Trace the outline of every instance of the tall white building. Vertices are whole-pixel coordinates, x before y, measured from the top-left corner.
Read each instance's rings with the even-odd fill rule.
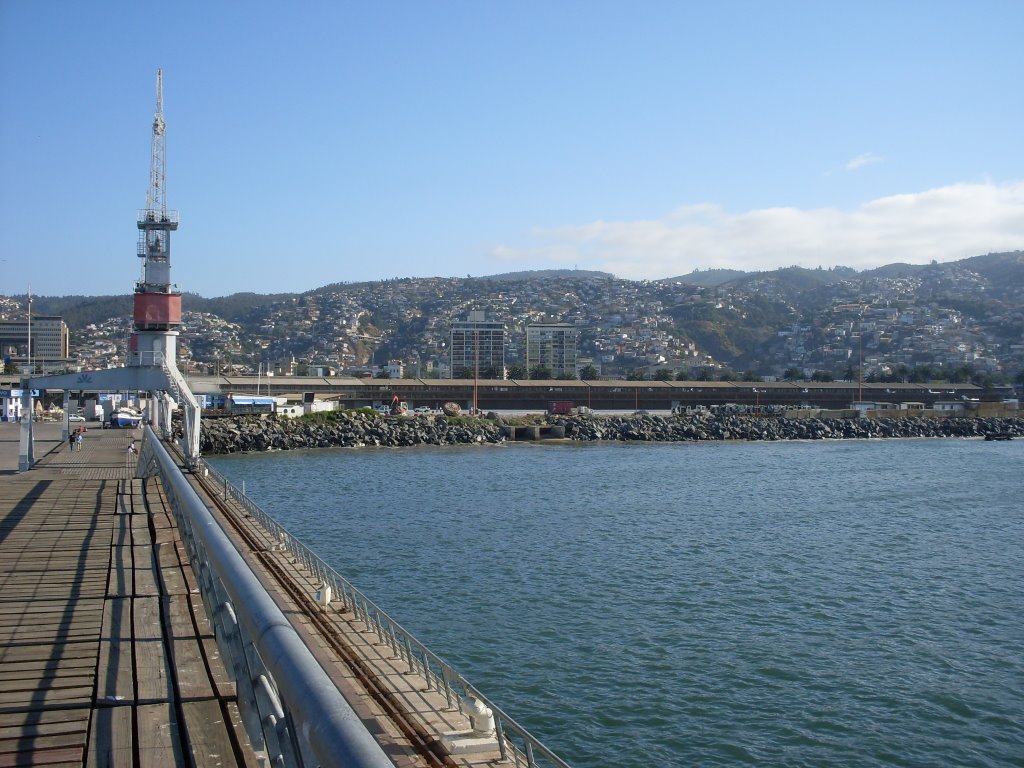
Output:
[[[550,370],[553,379],[565,375],[576,376],[577,356],[577,344],[580,333],[579,327],[569,323],[532,323],[526,327],[526,366],[529,373],[539,366]]]
[[[505,378],[505,361],[504,357],[505,335],[505,327],[503,321],[488,319],[485,312],[480,310],[469,311],[466,321],[453,321],[450,340],[450,374],[453,378],[461,376],[463,372],[468,371],[475,375],[482,375],[486,372],[488,377]]]

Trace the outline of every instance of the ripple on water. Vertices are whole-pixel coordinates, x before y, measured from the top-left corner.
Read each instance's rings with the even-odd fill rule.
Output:
[[[1024,440],[995,445],[981,441],[872,441],[868,442],[675,445],[507,446],[496,449],[321,451],[212,460],[275,516],[576,768],[706,765],[877,766],[971,765],[989,768],[1022,764],[1024,697],[1024,511],[1017,502],[1024,460]]]

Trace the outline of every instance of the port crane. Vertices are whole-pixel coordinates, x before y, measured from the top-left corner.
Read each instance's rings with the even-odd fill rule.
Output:
[[[60,389],[64,391],[64,439],[67,435],[70,392],[124,392],[147,393],[147,417],[154,430],[166,438],[172,436],[171,415],[176,404],[182,411],[183,447],[187,465],[194,466],[199,456],[200,406],[176,365],[177,340],[182,320],[181,293],[171,281],[171,233],[177,230],[179,223],[178,211],[166,208],[165,124],[164,118],[162,69],[158,69],[156,79],[156,107],[152,126],[149,182],[145,208],[137,212],[138,243],[137,255],[141,260],[141,275],[134,287],[132,328],[125,367],[50,376],[23,377],[23,414],[19,466],[21,471],[31,468],[34,461],[32,433],[32,390]]]

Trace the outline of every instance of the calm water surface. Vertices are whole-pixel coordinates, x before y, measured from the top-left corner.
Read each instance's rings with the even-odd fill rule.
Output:
[[[680,444],[516,445],[470,448],[338,449],[213,458],[212,463],[350,580],[576,768],[759,764],[803,766],[1022,766],[1024,758],[1024,441],[891,441]]]

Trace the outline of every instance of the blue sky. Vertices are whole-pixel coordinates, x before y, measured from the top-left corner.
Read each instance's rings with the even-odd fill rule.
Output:
[[[70,2],[0,0],[0,293],[89,294],[128,293],[137,277],[135,210],[145,206],[156,69],[164,68],[169,208],[179,209],[182,223],[173,244],[173,277],[182,289],[206,295],[307,290],[332,282],[415,276],[461,276],[555,267],[606,270],[624,278],[664,278],[714,266],[756,270],[792,265],[869,267],[896,261],[919,263],[1024,248],[1023,2],[516,2]]]

